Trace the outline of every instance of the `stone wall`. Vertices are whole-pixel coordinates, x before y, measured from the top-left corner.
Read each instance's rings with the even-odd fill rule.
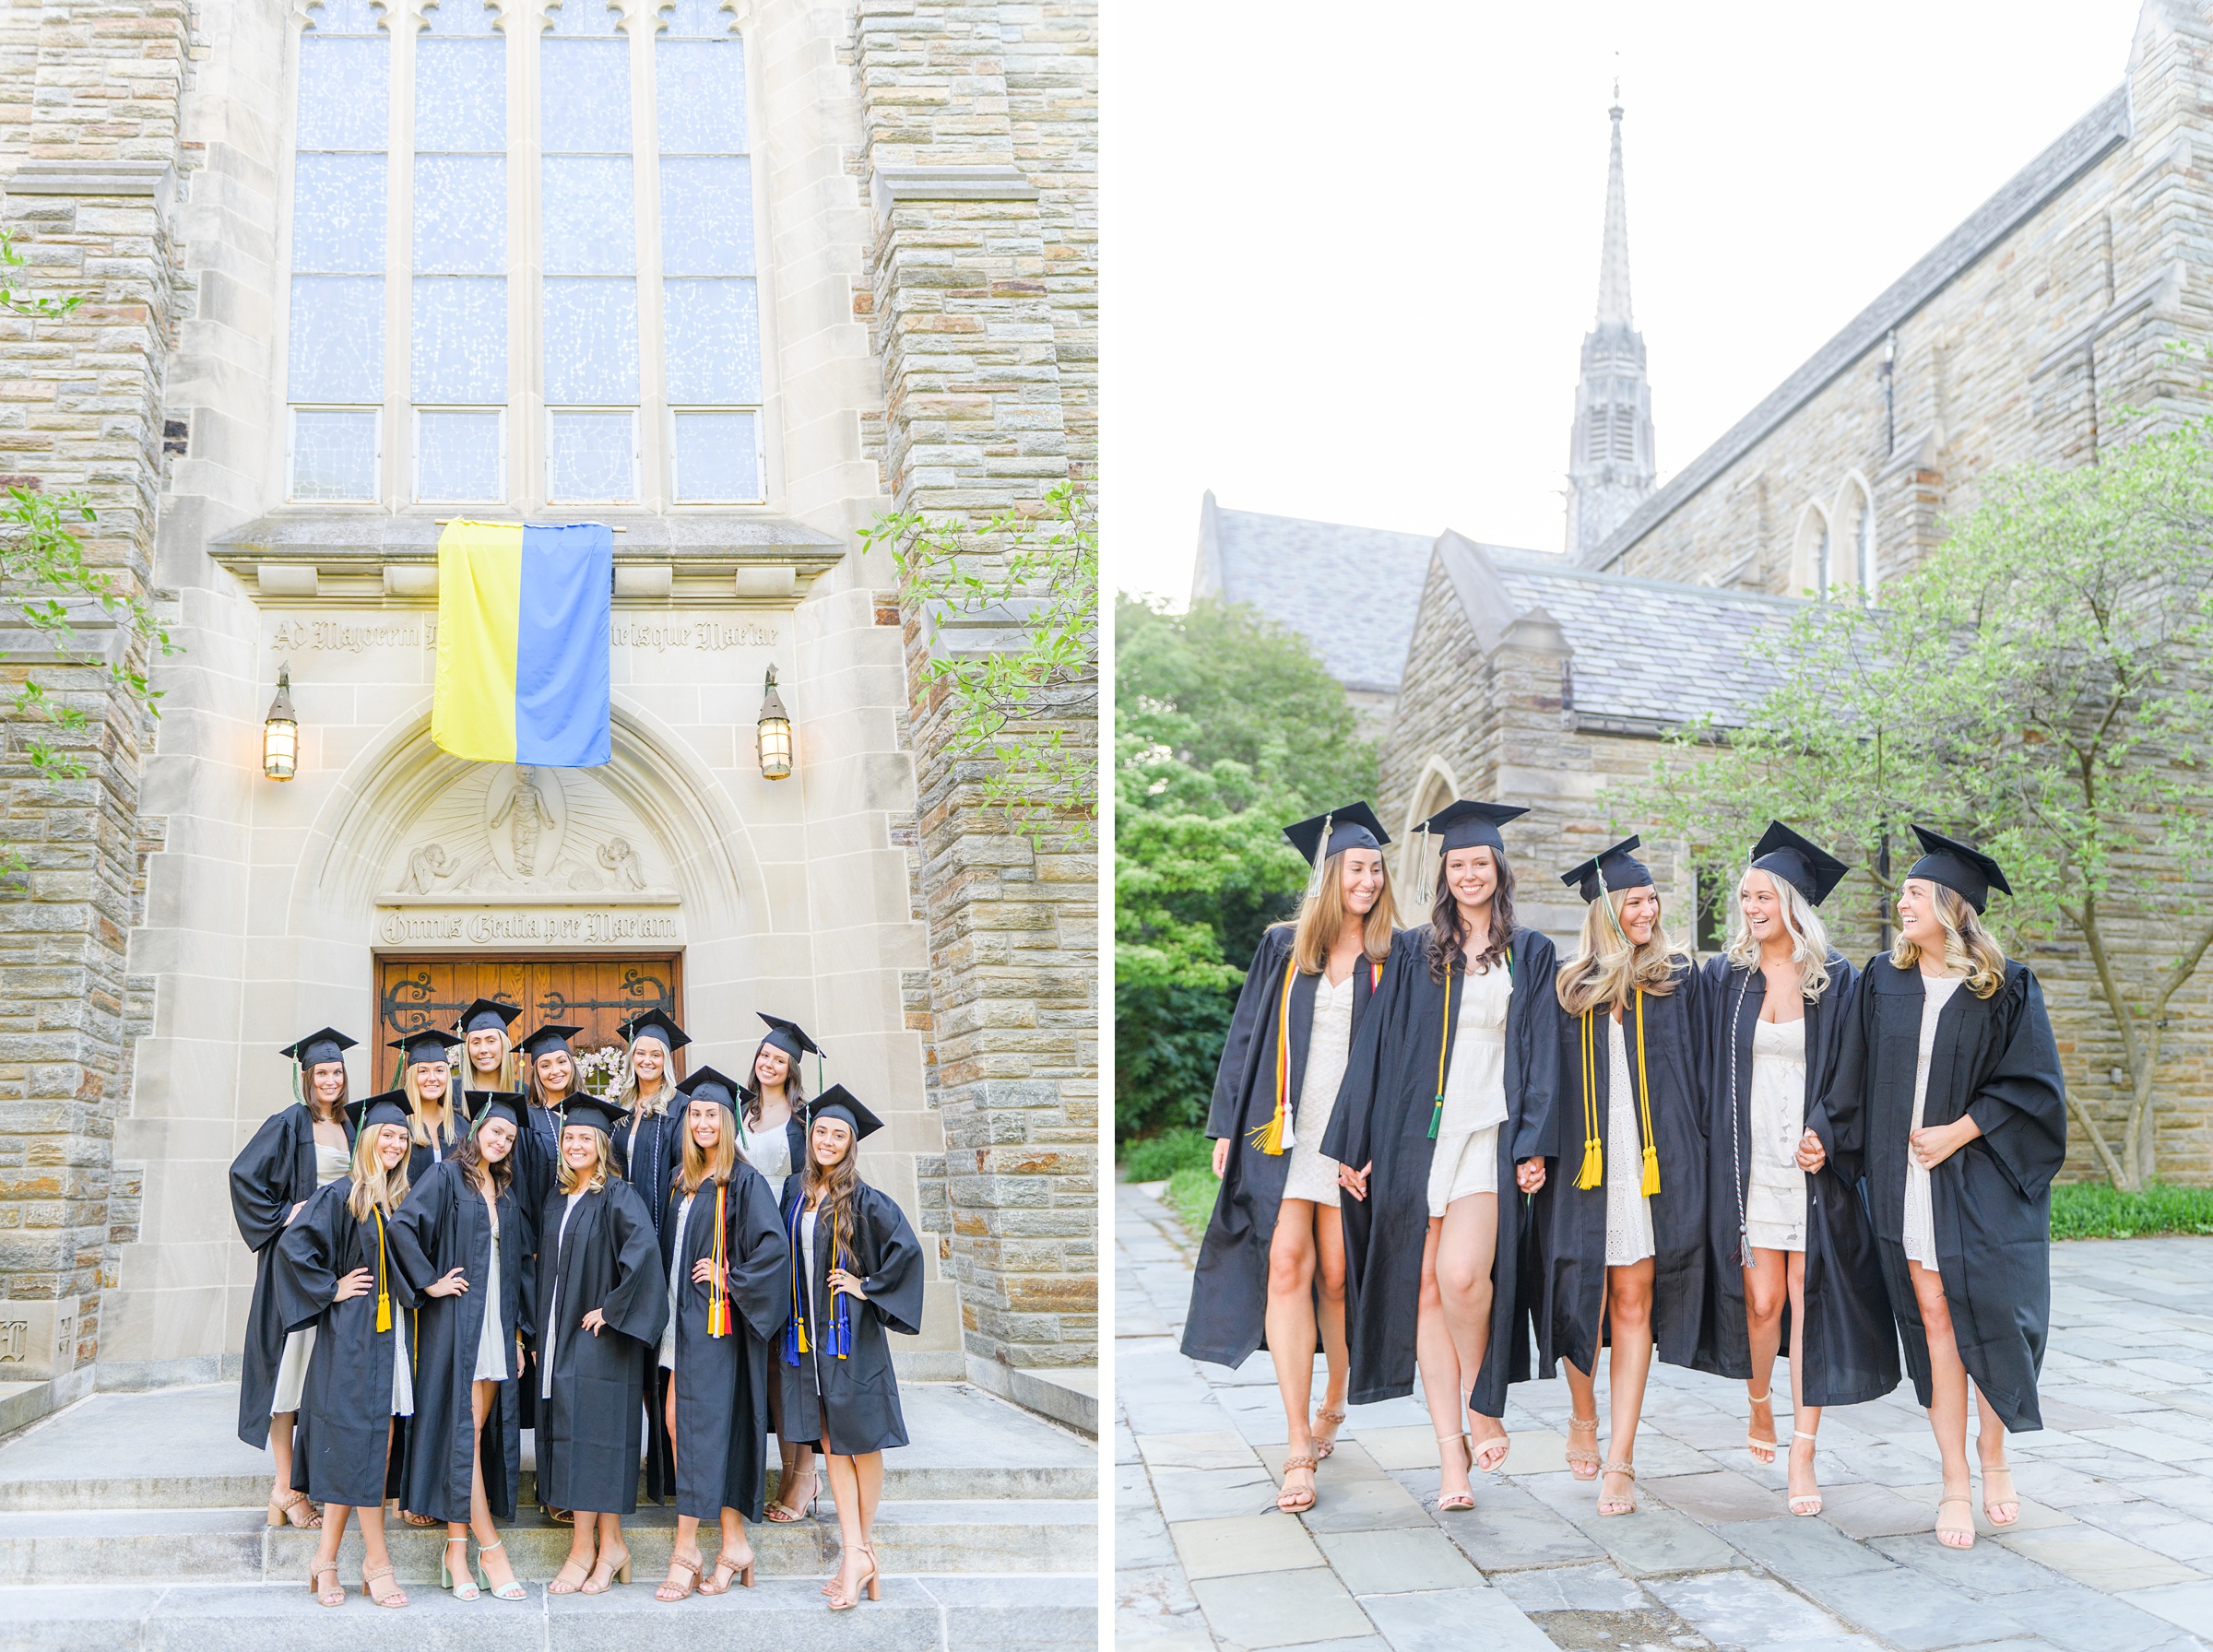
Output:
[[[865,170],[877,216],[870,305],[885,380],[884,463],[895,508],[982,528],[1005,512],[1040,513],[1052,487],[1089,476],[1095,458],[1095,60],[1094,11],[1086,3],[1010,7],[971,0],[894,0],[858,7],[854,47],[863,103]],[[1087,1365],[1096,1362],[1096,855],[1068,819],[1030,838],[978,807],[979,767],[949,752],[946,705],[923,678],[936,638],[930,619],[903,592],[919,809],[920,878],[930,940],[930,1084],[946,1129],[945,1194],[970,1363],[1020,1369]],[[1095,721],[1060,720],[1061,738],[1096,748]],[[988,564],[1000,548],[979,531],[971,552]]]

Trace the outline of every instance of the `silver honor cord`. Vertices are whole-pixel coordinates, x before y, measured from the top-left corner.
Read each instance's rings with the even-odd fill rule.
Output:
[[[1734,1185],[1739,1214],[1739,1247],[1735,1259],[1740,1268],[1749,1265],[1748,1226],[1745,1191],[1745,1177],[1741,1146],[1742,1124],[1738,1104],[1736,1037],[1743,1006],[1747,995],[1751,971],[1746,969],[1729,1026],[1729,1054],[1730,1115],[1733,1157]]]

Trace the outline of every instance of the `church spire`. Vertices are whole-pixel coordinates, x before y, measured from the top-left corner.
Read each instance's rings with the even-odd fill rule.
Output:
[[[1583,343],[1571,443],[1566,545],[1569,559],[1583,566],[1597,565],[1599,547],[1654,489],[1656,464],[1644,341],[1635,326],[1631,307],[1622,140],[1622,110],[1617,82],[1609,115],[1612,128],[1598,301],[1593,328]]]

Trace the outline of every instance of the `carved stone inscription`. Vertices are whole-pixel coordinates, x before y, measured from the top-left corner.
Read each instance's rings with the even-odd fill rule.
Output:
[[[416,907],[379,911],[375,926],[376,944],[383,947],[515,948],[682,944],[681,918],[674,912],[633,909],[504,907],[469,910]]]
[[[436,618],[425,615],[391,620],[351,620],[278,617],[270,629],[271,650],[288,655],[322,653],[356,655],[378,649],[418,649],[436,644]],[[720,653],[744,649],[774,649],[779,641],[775,627],[755,621],[735,621],[702,616],[664,615],[646,620],[614,619],[609,629],[610,647],[661,655],[672,652]]]

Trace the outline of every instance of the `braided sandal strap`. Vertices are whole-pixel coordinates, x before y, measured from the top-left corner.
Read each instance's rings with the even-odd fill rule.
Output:
[[[1604,1463],[1602,1467],[1602,1473],[1622,1475],[1635,1481],[1637,1471],[1631,1463],[1616,1461]]]
[[[1326,1408],[1318,1408],[1315,1414],[1318,1420],[1330,1422],[1341,1424],[1348,1420],[1348,1412],[1344,1410],[1331,1410]]]
[[[1311,1455],[1303,1455],[1287,1457],[1283,1464],[1283,1471],[1286,1474],[1299,1469],[1318,1469],[1318,1458]]]

